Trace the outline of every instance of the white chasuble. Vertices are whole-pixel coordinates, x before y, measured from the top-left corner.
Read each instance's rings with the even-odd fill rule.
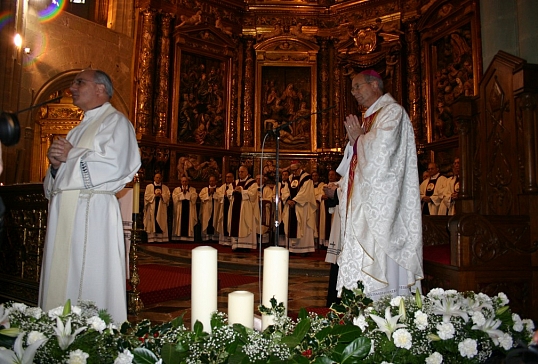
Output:
[[[359,137],[356,144],[357,160],[349,206],[346,198],[340,200],[341,225],[343,238],[342,251],[338,259],[339,271],[337,290],[341,292],[342,287],[355,288],[358,280],[362,280],[365,285],[365,293],[375,299],[386,294],[396,295],[409,294],[409,288],[423,278],[422,259],[422,226],[416,148],[413,128],[406,111],[388,94],[384,94],[367,111],[366,117],[378,111],[376,118],[369,132]],[[353,154],[352,147],[348,145],[344,158],[337,171],[343,177],[340,183],[343,196],[347,196],[349,177],[350,160]]]

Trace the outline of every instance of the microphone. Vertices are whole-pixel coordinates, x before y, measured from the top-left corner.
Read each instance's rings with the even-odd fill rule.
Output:
[[[0,116],[0,140],[4,145],[9,146],[15,145],[19,142],[20,136],[20,125],[18,119],[17,114],[24,112],[43,105],[61,100],[62,96],[60,96],[53,99],[48,100],[44,102],[37,104],[25,109],[12,113],[1,111]]]
[[[272,135],[277,136],[280,131],[285,128],[291,125],[300,120],[305,119],[317,114],[323,114],[336,107],[336,105],[331,106],[325,109],[314,112],[307,115],[300,116],[290,121],[276,127],[272,129],[270,129],[266,132],[268,135]]]

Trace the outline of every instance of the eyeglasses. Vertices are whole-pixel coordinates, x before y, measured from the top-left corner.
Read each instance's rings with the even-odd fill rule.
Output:
[[[354,91],[358,91],[362,85],[371,83],[369,82],[364,82],[362,83],[357,84],[353,86],[352,85],[352,90]]]
[[[92,83],[96,83],[95,81],[89,80],[78,78],[73,80],[71,85],[73,86],[77,86],[78,88],[82,84],[90,82]]]

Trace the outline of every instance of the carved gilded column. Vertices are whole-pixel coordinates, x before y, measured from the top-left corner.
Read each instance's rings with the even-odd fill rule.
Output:
[[[253,101],[254,93],[254,48],[253,50],[254,41],[250,39],[246,40],[244,72],[244,99],[243,122],[243,141],[242,146],[247,147],[252,147],[254,142],[253,137],[253,117],[254,99]]]
[[[168,130],[168,118],[170,86],[169,84],[170,62],[170,44],[171,22],[172,16],[169,14],[162,14],[160,18],[160,25],[161,29],[160,36],[157,41],[157,49],[158,53],[157,64],[157,80],[156,91],[155,110],[153,120],[153,131],[157,137],[166,137]]]
[[[334,67],[333,78],[334,76],[334,104],[336,107],[332,114],[334,118],[333,126],[334,130],[334,144],[336,148],[343,148],[344,140],[344,136],[340,133],[343,126],[343,122],[340,111],[343,110],[343,105],[341,105],[341,74],[340,67],[339,65],[336,67]]]
[[[324,110],[329,107],[329,64],[328,43],[327,39],[321,39],[321,49],[320,53],[321,65],[320,79],[321,85],[320,89],[321,91],[321,109]],[[329,148],[329,112],[321,113],[321,148],[324,149]]]
[[[518,97],[519,110],[521,121],[521,132],[524,142],[522,146],[523,152],[524,173],[523,190],[526,193],[537,193],[538,191],[537,173],[538,153],[537,147],[538,139],[538,129],[536,124],[537,120],[537,94],[525,93]]]
[[[234,60],[232,67],[231,88],[231,96],[230,109],[229,118],[230,116],[229,125],[229,143],[233,146],[237,145],[236,141],[238,137],[237,125],[238,123],[237,118],[238,114],[238,86],[239,82],[238,80],[239,76],[238,71],[240,68],[238,65],[238,53],[235,53],[233,58]],[[242,44],[239,41],[238,44]]]
[[[412,21],[407,24],[407,31],[405,35],[407,46],[407,78],[409,114],[415,134],[415,138],[418,140],[422,140],[422,126],[420,106],[421,98],[420,83],[420,47],[416,21]]]
[[[153,102],[152,97],[154,90],[153,78],[155,63],[155,49],[156,27],[156,14],[154,10],[147,9],[142,11],[141,38],[139,50],[139,62],[137,71],[136,120],[136,128],[137,132],[146,135],[151,135],[151,124],[152,108]]]

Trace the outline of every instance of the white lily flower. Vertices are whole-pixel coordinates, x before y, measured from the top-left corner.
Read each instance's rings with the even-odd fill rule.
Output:
[[[384,332],[389,340],[391,340],[391,336],[393,332],[399,328],[403,328],[407,325],[397,323],[401,316],[401,315],[392,316],[390,311],[390,307],[387,307],[385,311],[385,318],[382,318],[376,315],[370,313],[370,317],[375,321],[379,328],[373,331],[379,331]]]
[[[71,333],[72,329],[71,328],[71,318],[69,318],[64,326],[62,320],[57,316],[57,327],[53,327],[57,337],[58,337],[58,341],[59,345],[62,350],[66,350],[69,346],[75,339],[78,334],[88,327],[82,327],[78,329],[73,333]]]
[[[0,305],[0,326],[4,326],[4,328],[8,329],[10,328],[9,317],[10,310],[9,309],[4,307],[4,305]]]
[[[42,344],[44,344],[48,339],[39,340],[30,345],[25,349],[23,349],[23,340],[25,333],[21,332],[15,341],[14,345],[13,350],[0,350],[0,364],[32,364],[36,352]]]
[[[466,322],[469,320],[468,315],[466,311],[462,307],[462,303],[458,301],[456,297],[444,297],[439,300],[435,299],[431,301],[434,303],[432,312],[435,314],[442,315],[444,322],[449,322],[452,316],[458,316],[462,318]]]
[[[491,338],[495,345],[499,345],[499,341],[498,338],[505,334],[502,331],[497,329],[502,323],[499,319],[489,318],[487,318],[484,323],[483,325],[474,325],[473,324],[472,329],[476,330],[480,330],[487,333],[490,337]]]

